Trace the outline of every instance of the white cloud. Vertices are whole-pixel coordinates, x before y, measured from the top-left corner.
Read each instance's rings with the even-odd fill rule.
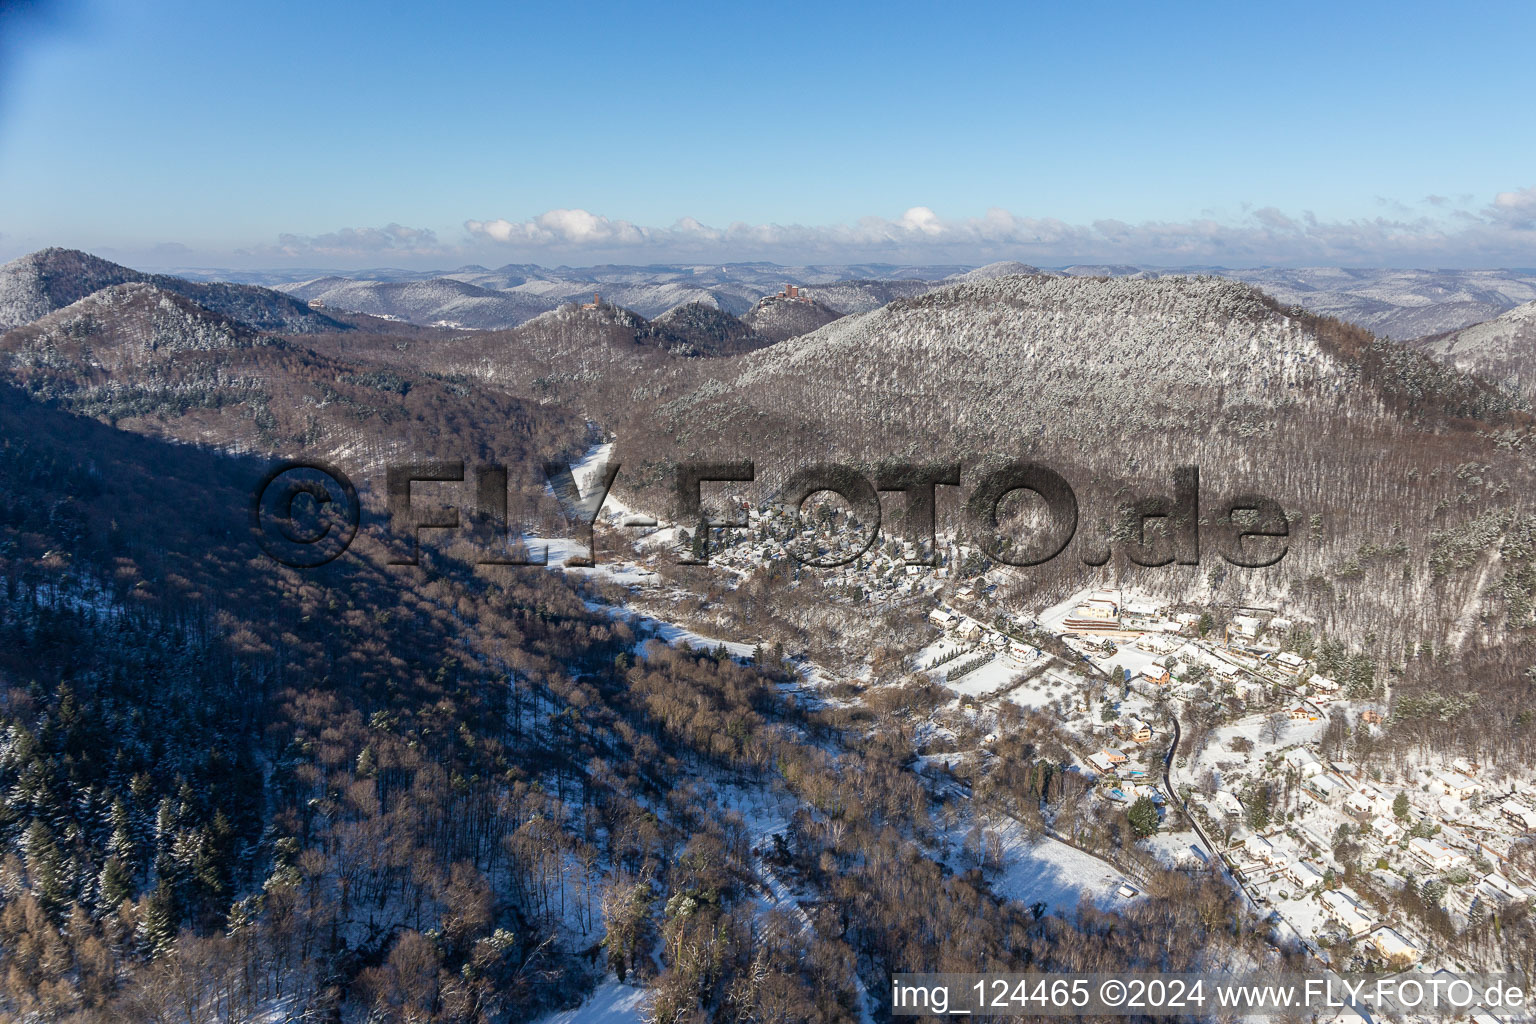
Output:
[[[903,215],[899,222],[900,226],[910,231],[915,231],[930,235],[937,235],[942,233],[944,229],[942,224],[937,215],[930,208],[923,206],[909,208]]]
[[[553,209],[527,220],[467,220],[463,238],[445,243],[433,230],[390,223],[383,227],[343,228],[320,235],[282,234],[276,243],[239,251],[236,255],[253,265],[358,266],[385,259],[398,265],[440,267],[465,262],[713,262],[767,260],[790,264],[863,262],[979,264],[1008,258],[1050,267],[1074,263],[1133,263],[1151,265],[1312,265],[1489,267],[1536,266],[1536,185],[1499,193],[1479,207],[1472,197],[1426,197],[1414,215],[1404,209],[1364,218],[1324,222],[1309,211],[1283,211],[1270,205],[1247,210],[1234,219],[1205,216],[1178,221],[1096,220],[1083,225],[991,207],[979,217],[946,218],[928,206],[912,206],[893,219],[870,215],[849,223],[818,225],[734,222],[716,227],[686,215],[667,227],[649,227],[581,209]]]
[[[1515,191],[1500,192],[1495,197],[1489,212],[1492,218],[1515,228],[1530,229],[1536,226],[1536,185]]]
[[[1210,263],[1237,266],[1284,264],[1523,266],[1536,265],[1536,187],[1500,193],[1481,212],[1455,209],[1416,216],[1403,204],[1389,203],[1392,214],[1324,222],[1309,211],[1289,212],[1269,206],[1248,210],[1233,220],[1205,216],[1188,220],[1130,222],[1108,219],[1081,225],[994,208],[979,217],[946,219],[927,206],[913,206],[894,219],[868,216],[851,223],[816,226],[735,223],[715,228],[687,216],[667,228],[649,228],[580,210],[553,210],[527,221],[467,221],[471,245],[497,242],[535,261],[557,255],[563,259],[675,261],[774,259],[783,262],[857,262],[861,261],[978,263],[1011,258],[1050,266],[1078,262],[1121,262],[1170,265]]]
[[[622,220],[614,220],[579,209],[557,209],[549,211],[530,221],[514,222],[503,219],[487,221],[468,220],[464,226],[473,235],[482,235],[495,241],[510,244],[590,246],[595,245],[636,245],[645,243],[653,233]]]
[[[342,228],[326,234],[311,236],[287,233],[279,235],[277,247],[260,247],[257,252],[281,254],[286,257],[353,257],[389,254],[412,256],[433,256],[445,251],[439,243],[435,232],[429,229],[411,228],[394,222],[380,228]]]

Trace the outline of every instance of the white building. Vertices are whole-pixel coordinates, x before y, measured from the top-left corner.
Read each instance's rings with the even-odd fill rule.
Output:
[[[1284,865],[1288,859],[1283,852],[1263,837],[1258,835],[1250,835],[1245,841],[1244,847],[1246,852],[1255,859],[1272,866]]]
[[[1401,828],[1396,821],[1383,815],[1379,815],[1370,822],[1373,833],[1382,839],[1385,843],[1394,844],[1400,840],[1403,833]]]
[[[1305,785],[1308,791],[1321,800],[1327,803],[1331,803],[1339,797],[1348,795],[1350,791],[1347,785],[1333,776],[1325,774],[1319,774],[1307,779]]]
[[[1262,620],[1258,617],[1246,615],[1236,615],[1231,621],[1232,632],[1236,635],[1245,639],[1256,639],[1263,625]]]
[[[1275,662],[1280,669],[1290,675],[1298,675],[1305,665],[1305,660],[1293,652],[1281,651],[1275,658]]]
[[[1452,850],[1438,841],[1416,837],[1409,841],[1409,852],[1425,864],[1435,870],[1446,870],[1458,864],[1467,862],[1467,857]]]
[[[1366,794],[1359,792],[1352,792],[1345,798],[1345,808],[1357,814],[1371,814],[1375,812],[1375,802]]]
[[[1365,935],[1373,927],[1374,921],[1354,898],[1341,890],[1327,890],[1320,894],[1319,900],[1328,919],[1343,930],[1352,939]]]
[[[1283,759],[1287,766],[1299,772],[1301,779],[1307,779],[1323,773],[1325,768],[1321,760],[1310,749],[1300,747],[1284,752]]]
[[[1490,872],[1476,885],[1476,893],[1500,905],[1528,900],[1530,894],[1522,888],[1497,872]]]
[[[1337,694],[1340,688],[1337,681],[1331,678],[1315,674],[1309,678],[1307,684],[1314,692],[1326,694]]]
[[[1370,944],[1382,957],[1395,966],[1404,967],[1418,961],[1422,955],[1422,951],[1412,942],[1390,927],[1382,926],[1370,935]]]
[[[1325,877],[1324,872],[1310,862],[1298,859],[1287,868],[1287,876],[1304,891],[1322,883]]]
[[[1483,791],[1484,787],[1475,780],[1459,772],[1449,771],[1437,771],[1432,778],[1432,785],[1441,793],[1463,800]]]
[[[1503,815],[1521,828],[1527,830],[1536,829],[1536,811],[1517,801],[1510,799],[1503,802],[1500,806],[1500,810]]]

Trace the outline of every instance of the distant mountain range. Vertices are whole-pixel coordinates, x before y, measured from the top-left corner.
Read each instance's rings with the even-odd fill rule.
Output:
[[[1302,269],[1212,270],[1220,276],[1231,277],[1256,285],[1281,302],[1299,305],[1314,313],[1336,317],[1367,328],[1380,336],[1402,341],[1456,329],[1495,317],[1516,306],[1536,299],[1536,270],[1417,270],[1306,268]]]
[[[1083,264],[1044,270],[1010,260],[981,267],[874,264],[782,266],[769,263],[637,266],[609,265],[580,268],[512,264],[496,269],[468,265],[451,271],[411,271],[389,268],[360,271],[180,271],[185,278],[263,285],[306,301],[317,300],[329,310],[366,313],[427,326],[436,324],[482,329],[506,329],[570,301],[591,301],[593,295],[651,318],[682,305],[699,302],[742,317],[764,296],[774,294],[787,283],[799,284],[823,305],[844,314],[860,313],[955,282],[1018,274],[1152,278],[1209,274],[1258,285],[1280,302],[1361,325],[1386,338],[1407,340],[1450,331],[1490,319],[1536,297],[1536,270],[1435,270],[1304,268],[1155,267]]]

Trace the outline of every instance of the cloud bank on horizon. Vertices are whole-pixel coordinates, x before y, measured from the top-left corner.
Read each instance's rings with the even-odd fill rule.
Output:
[[[1377,216],[1326,222],[1308,213],[1290,214],[1272,207],[1252,208],[1235,221],[1211,218],[1133,223],[1106,219],[1078,225],[1050,217],[1021,216],[997,207],[978,217],[945,218],[926,206],[914,206],[895,219],[868,216],[851,223],[817,226],[734,223],[718,228],[684,216],[668,227],[646,226],[581,209],[554,209],[528,219],[468,219],[458,241],[441,240],[437,231],[392,223],[382,227],[345,228],[319,235],[282,234],[276,243],[238,251],[247,260],[287,263],[390,260],[411,262],[456,261],[599,263],[725,262],[838,263],[875,262],[980,264],[1006,258],[1044,265],[1079,263],[1128,263],[1158,265],[1304,265],[1504,267],[1536,265],[1536,186],[1501,192],[1479,206],[1470,198],[1425,197],[1417,208],[1384,200]]]

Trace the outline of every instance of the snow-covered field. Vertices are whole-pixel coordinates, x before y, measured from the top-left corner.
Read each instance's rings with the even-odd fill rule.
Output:
[[[1049,837],[1027,834],[1022,827],[1011,821],[996,827],[1004,850],[1005,866],[993,883],[994,891],[1026,905],[1044,904],[1047,911],[1069,915],[1075,912],[1081,899],[1085,898],[1102,908],[1109,909],[1126,901],[1115,891],[1129,880],[1106,862]]]
[[[1019,674],[1019,667],[1004,655],[996,654],[984,664],[952,680],[948,678],[946,670],[964,664],[976,655],[966,655],[938,669],[935,673],[951,691],[961,695],[976,698],[988,697],[1008,687]]]
[[[619,982],[616,978],[610,977],[598,986],[582,1005],[572,1010],[558,1011],[539,1018],[536,1024],[639,1024],[643,1021],[648,997],[643,989]]]

